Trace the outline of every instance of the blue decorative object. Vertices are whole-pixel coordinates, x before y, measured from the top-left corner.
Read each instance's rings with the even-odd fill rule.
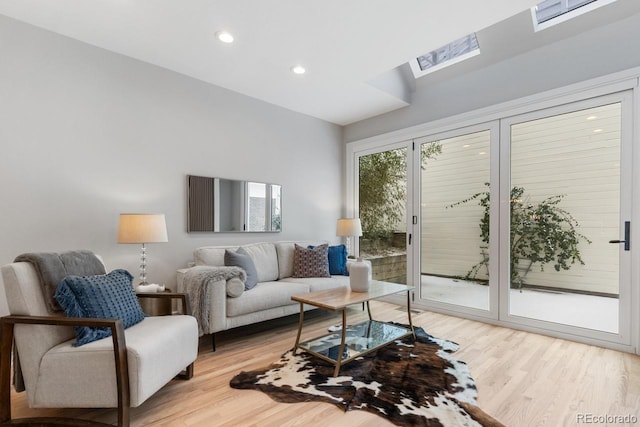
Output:
[[[118,318],[123,320],[124,327],[127,328],[140,322],[144,319],[144,314],[139,303],[132,285],[132,275],[126,270],[119,269],[103,275],[87,276],[67,276],[58,285],[54,296],[68,317],[105,318]],[[102,327],[75,327],[76,339],[74,346],[80,346],[107,337],[111,335],[111,329]]]
[[[349,275],[347,268],[347,250],[345,244],[334,246],[330,246],[329,249],[328,255],[330,274],[335,275]]]
[[[225,250],[224,260],[225,266],[235,266],[243,269],[246,273],[245,290],[250,290],[256,286],[258,282],[258,277],[257,270],[253,261],[246,251],[242,248],[239,248],[236,252]]]

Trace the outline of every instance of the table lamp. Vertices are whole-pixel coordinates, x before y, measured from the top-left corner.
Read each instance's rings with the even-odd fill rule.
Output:
[[[145,243],[153,243],[168,242],[168,238],[164,214],[154,214],[124,213],[120,215],[118,231],[118,243],[135,243],[142,244],[141,254],[140,275],[140,285],[146,285],[146,252]]]
[[[336,235],[342,237],[347,237],[347,254],[349,255],[351,252],[350,241],[350,237],[357,237],[362,236],[362,231],[361,222],[359,218],[342,218],[337,221]]]

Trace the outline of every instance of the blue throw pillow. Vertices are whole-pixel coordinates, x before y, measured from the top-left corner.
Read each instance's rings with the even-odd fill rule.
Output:
[[[343,244],[335,246],[328,246],[328,255],[329,271],[330,275],[343,275],[348,276],[349,274],[347,268],[347,253],[346,246]],[[315,246],[308,246],[309,249],[313,249]]]
[[[347,253],[346,246],[343,244],[335,246],[330,246],[329,249],[328,255],[330,274],[335,275],[349,275],[347,268]]]
[[[132,285],[132,275],[126,270],[119,269],[103,275],[87,276],[66,276],[57,287],[54,297],[69,317],[104,318],[118,318],[123,320],[124,327],[127,328],[140,322],[144,319],[144,314],[139,303]],[[111,335],[111,329],[103,327],[82,327],[75,327],[76,339],[74,346],[80,346],[107,337]]]
[[[258,274],[254,262],[248,254],[243,248],[239,248],[236,252],[225,250],[224,260],[225,266],[235,266],[243,269],[246,273],[245,290],[250,290],[256,286],[258,282]]]

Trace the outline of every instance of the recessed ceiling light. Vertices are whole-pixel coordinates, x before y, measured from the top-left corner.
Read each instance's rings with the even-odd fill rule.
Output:
[[[300,74],[298,75],[305,74],[306,70],[303,66],[299,65],[298,65],[291,67],[291,71],[296,74]]]
[[[463,145],[463,148],[467,148],[470,147],[470,144],[467,144]]]
[[[597,116],[593,115],[590,116],[585,119],[589,120],[593,120],[597,119]]]
[[[603,129],[594,129],[593,132],[595,133],[599,133],[603,131]]]
[[[216,37],[222,42],[227,43],[232,43],[234,40],[234,38],[229,32],[225,31],[219,31],[215,33]]]

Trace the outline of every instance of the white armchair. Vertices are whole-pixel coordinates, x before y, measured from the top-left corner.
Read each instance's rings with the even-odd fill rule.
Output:
[[[74,318],[51,314],[48,310],[37,272],[31,263],[17,262],[5,266],[1,269],[10,315],[0,319],[0,424],[11,422],[10,384],[12,343],[15,342],[23,375],[29,407],[39,408],[118,407],[118,426],[129,426],[129,407],[137,407],[176,376],[188,379],[193,376],[193,363],[197,356],[198,332],[196,320],[188,314],[148,317],[125,330],[121,319]],[[73,326],[109,327],[113,335],[78,347],[72,345],[75,341]],[[183,294],[165,293],[144,295],[148,298],[173,298],[182,301],[182,313],[189,313],[188,302]],[[46,425],[65,425],[62,420],[48,421]]]

